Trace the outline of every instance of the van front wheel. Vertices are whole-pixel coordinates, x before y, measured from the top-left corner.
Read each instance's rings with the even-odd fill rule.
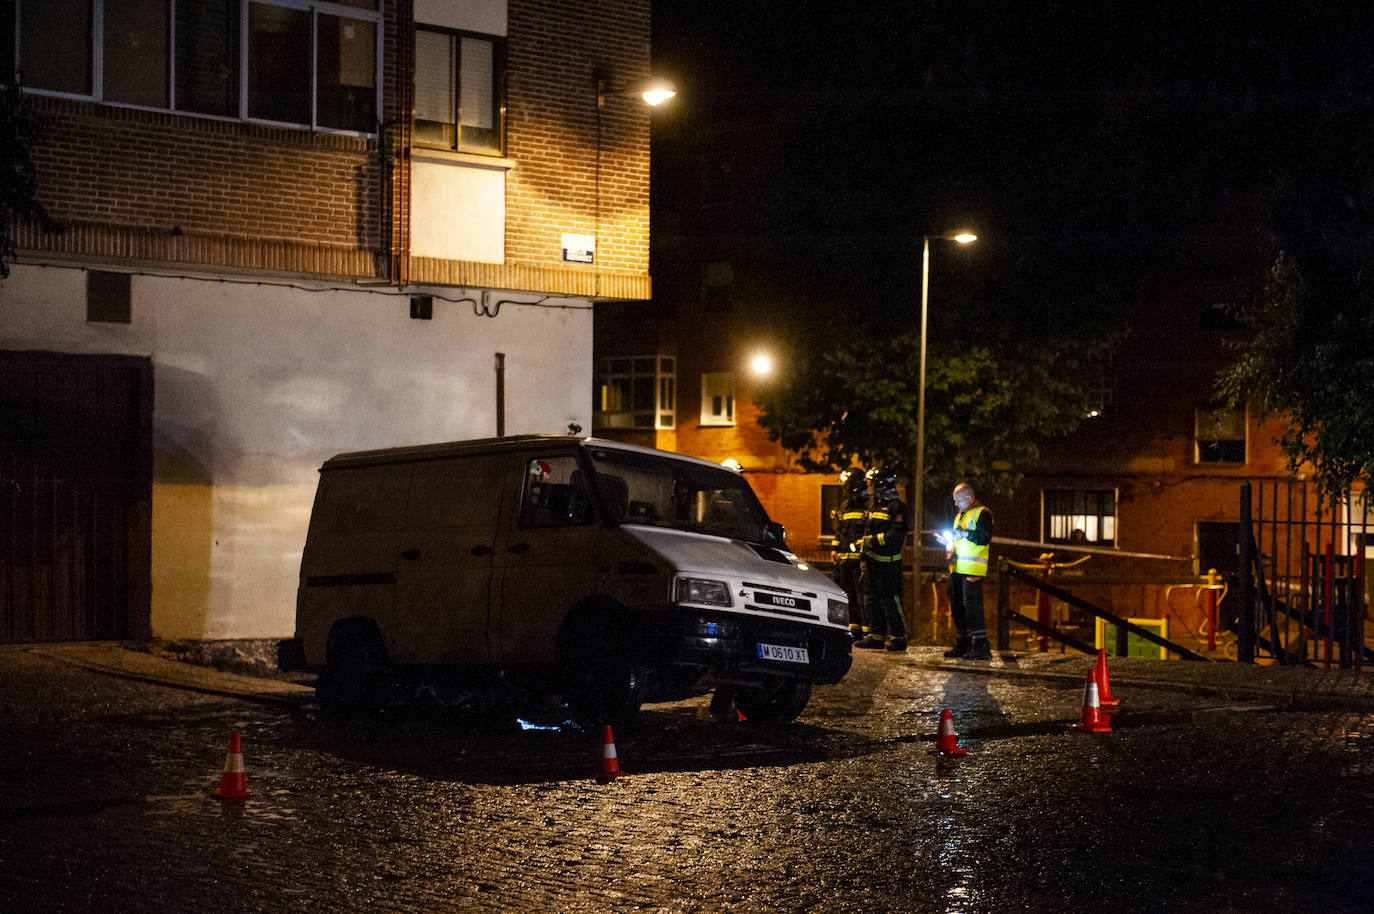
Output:
[[[734,696],[735,706],[747,721],[771,724],[781,724],[791,722],[803,711],[809,701],[812,686],[809,680],[778,679],[750,687],[738,689]]]

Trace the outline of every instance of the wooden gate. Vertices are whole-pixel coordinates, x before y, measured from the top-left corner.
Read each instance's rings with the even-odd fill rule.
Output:
[[[0,351],[0,643],[148,638],[150,612],[152,368],[148,359],[134,357]]]

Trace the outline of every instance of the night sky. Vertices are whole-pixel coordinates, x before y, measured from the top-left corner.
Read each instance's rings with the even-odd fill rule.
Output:
[[[835,3],[656,0],[653,68],[679,83],[674,111],[655,116],[655,132],[665,140],[712,120],[797,114],[813,125],[779,162],[780,201],[766,231],[866,239],[875,250],[962,225],[977,227],[986,255],[967,294],[1091,301],[1162,269],[1217,269],[1252,275],[1281,247],[1368,244],[1372,193],[1366,171],[1374,153],[1374,14],[1362,5],[1198,1],[1189,3],[889,2]]]

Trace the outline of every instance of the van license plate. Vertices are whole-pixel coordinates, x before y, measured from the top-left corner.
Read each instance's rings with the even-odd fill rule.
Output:
[[[796,663],[809,663],[809,650],[804,647],[783,646],[761,643],[757,644],[759,658],[767,660]]]

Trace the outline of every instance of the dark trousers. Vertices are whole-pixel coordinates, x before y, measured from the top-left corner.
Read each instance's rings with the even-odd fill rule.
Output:
[[[983,577],[973,578],[963,574],[951,573],[948,582],[948,593],[951,611],[951,618],[957,630],[959,639],[969,641],[986,640],[988,636],[983,599]]]
[[[902,561],[884,563],[865,561],[864,568],[866,622],[870,628],[870,634],[880,637],[906,638],[906,626],[901,600],[902,578]]]
[[[867,622],[864,614],[861,576],[862,572],[862,560],[858,558],[838,560],[836,561],[833,578],[835,582],[847,595],[849,602],[849,622],[851,627],[866,626]]]

